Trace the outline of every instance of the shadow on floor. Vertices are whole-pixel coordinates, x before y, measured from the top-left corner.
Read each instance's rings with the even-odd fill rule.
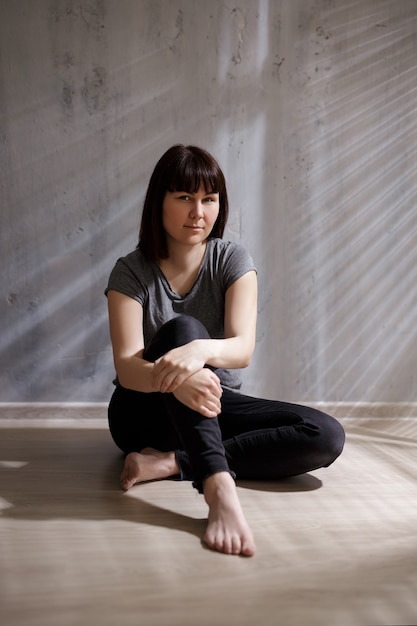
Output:
[[[206,519],[197,519],[141,499],[137,490],[133,499],[127,496],[119,487],[119,478],[123,463],[123,455],[117,450],[107,431],[82,429],[1,429],[0,452],[0,513],[3,518],[30,520],[72,519],[77,520],[118,520],[180,530],[201,537],[206,524]],[[314,490],[321,486],[321,481],[310,475],[304,475],[279,481],[262,482],[250,481],[238,481],[238,487],[266,492],[285,492]],[[161,489],[167,490],[168,481],[162,481]]]

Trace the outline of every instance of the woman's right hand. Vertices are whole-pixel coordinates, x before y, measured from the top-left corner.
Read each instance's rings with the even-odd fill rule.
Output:
[[[191,409],[208,418],[215,418],[221,411],[221,402],[222,390],[219,378],[213,371],[207,368],[203,368],[186,379],[173,393],[178,400]]]

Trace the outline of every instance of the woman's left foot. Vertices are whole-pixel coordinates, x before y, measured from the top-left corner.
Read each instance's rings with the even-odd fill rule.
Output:
[[[255,545],[253,536],[242,510],[233,478],[228,472],[219,472],[211,476],[204,481],[204,493],[206,501],[209,507],[208,524],[203,540],[209,548],[226,554],[248,556],[255,555]]]
[[[158,480],[172,477],[178,474],[179,470],[174,452],[161,452],[152,448],[145,448],[139,452],[131,452],[126,456],[123,470],[121,476],[120,481],[122,489],[126,491],[131,488],[135,484],[152,480]]]

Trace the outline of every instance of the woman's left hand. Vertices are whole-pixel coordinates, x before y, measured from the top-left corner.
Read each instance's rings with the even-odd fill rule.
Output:
[[[205,364],[204,356],[202,354],[202,340],[195,340],[187,344],[174,349],[168,352],[162,357],[155,361],[152,374],[152,383],[155,390],[164,393],[174,392],[188,378],[203,368]]]
[[[184,382],[173,394],[181,403],[193,410],[208,418],[215,418],[221,411],[221,398],[223,391],[218,376],[211,370],[207,368],[203,368],[188,378]]]

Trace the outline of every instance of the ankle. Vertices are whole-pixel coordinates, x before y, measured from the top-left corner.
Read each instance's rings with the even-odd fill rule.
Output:
[[[231,493],[236,493],[236,487],[234,479],[228,471],[219,471],[206,478],[203,483],[203,490],[206,501],[210,504],[210,501],[214,498],[218,499],[223,497],[230,496]]]
[[[172,452],[167,454],[166,460],[167,472],[168,470],[170,476],[177,476],[180,474],[180,470],[175,453],[173,452]]]

